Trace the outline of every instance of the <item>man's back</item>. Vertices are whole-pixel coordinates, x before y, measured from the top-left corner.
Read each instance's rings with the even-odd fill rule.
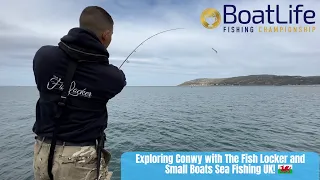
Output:
[[[40,96],[36,108],[36,120],[33,129],[36,135],[33,164],[34,164],[34,176],[35,180],[58,180],[63,179],[74,180],[85,179],[89,180],[100,179],[110,180],[112,173],[108,171],[108,165],[111,158],[110,154],[104,147],[105,138],[104,130],[107,126],[108,118],[106,103],[117,94],[120,93],[126,84],[125,74],[116,67],[109,64],[109,54],[105,48],[108,48],[112,40],[114,21],[110,14],[102,8],[97,6],[88,6],[82,12],[79,19],[79,28],[74,28],[69,31],[67,35],[62,38],[58,46],[45,46],[39,49],[36,54],[33,61],[33,67],[35,79]]]
[[[40,97],[37,103],[36,114],[36,122],[32,130],[39,136],[51,138],[53,130],[53,117],[63,88],[63,83],[66,73],[69,61],[73,59],[81,60],[74,75],[73,80],[69,89],[69,94],[66,108],[61,118],[62,122],[58,139],[62,141],[77,142],[91,141],[98,138],[107,125],[108,116],[106,107],[106,103],[123,89],[126,84],[125,74],[115,66],[109,64],[109,55],[97,37],[93,33],[83,29],[75,28],[70,30],[68,34],[62,38],[60,44],[63,48],[56,46],[45,46],[39,49],[34,58],[33,67],[35,78]]]

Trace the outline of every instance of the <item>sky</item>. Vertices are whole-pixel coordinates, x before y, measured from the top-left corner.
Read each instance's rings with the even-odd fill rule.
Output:
[[[185,28],[179,30],[167,32],[154,37],[139,47],[135,53],[130,56],[129,63],[125,63],[121,69],[126,75],[128,86],[174,86],[189,80],[200,78],[221,78],[257,74],[294,75],[309,76],[320,75],[320,50],[319,46],[320,38],[320,28],[317,22],[320,5],[320,0],[310,0],[302,1],[305,9],[310,9],[316,11],[316,33],[223,33],[223,23],[216,29],[205,29],[200,22],[200,15],[205,8],[214,8],[223,13],[223,4],[231,4],[236,5],[237,9],[266,9],[268,4],[274,6],[279,4],[281,9],[281,13],[286,19],[289,4],[297,5],[300,1],[294,0],[282,0],[280,4],[277,0],[160,0],[50,0],[1,0],[0,5],[0,86],[35,86],[32,65],[33,55],[42,45],[57,45],[61,37],[68,33],[71,28],[78,27],[79,14],[86,6],[97,5],[102,7],[110,13],[115,21],[113,39],[108,50],[110,54],[110,63],[119,66],[135,47],[148,37],[165,30],[176,28]],[[218,53],[213,52],[211,48],[217,49]]]

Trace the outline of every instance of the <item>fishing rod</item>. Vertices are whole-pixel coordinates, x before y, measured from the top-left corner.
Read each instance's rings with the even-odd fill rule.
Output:
[[[174,28],[176,29],[171,29],[160,32],[149,37],[139,44],[127,57],[122,63],[119,67],[119,70],[125,62],[129,62],[128,59],[134,52],[136,52],[137,49],[145,42],[153,37],[166,32],[176,30],[183,29],[185,28]]]

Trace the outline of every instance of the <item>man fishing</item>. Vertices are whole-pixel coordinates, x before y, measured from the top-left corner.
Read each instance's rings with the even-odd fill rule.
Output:
[[[106,105],[108,101],[122,91],[126,84],[125,74],[117,67],[109,64],[109,54],[106,49],[112,40],[113,28],[114,23],[112,17],[103,8],[95,6],[91,6],[84,9],[79,19],[80,27],[72,29],[62,38],[58,46],[43,46],[36,53],[33,60],[33,68],[35,79],[39,93],[39,98],[36,105],[36,120],[32,131],[36,134],[36,140],[34,148],[34,174],[35,180],[88,180],[101,179],[106,180],[111,178],[112,173],[108,171],[108,164],[111,157],[109,152],[104,149],[104,140],[106,139],[104,131],[107,128],[108,116]]]

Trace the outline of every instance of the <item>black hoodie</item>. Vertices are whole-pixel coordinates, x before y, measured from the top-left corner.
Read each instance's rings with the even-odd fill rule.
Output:
[[[126,84],[126,79],[124,73],[115,66],[109,64],[109,54],[99,40],[98,37],[91,32],[80,28],[72,28],[67,35],[62,38],[58,46],[43,46],[37,51],[33,60],[33,68],[35,79],[40,96],[36,105],[36,121],[33,128],[33,132],[40,136],[51,137],[53,130],[53,119],[57,105],[63,86],[64,77],[67,70],[68,62],[71,57],[82,61],[78,66],[69,90],[69,94],[66,109],[61,117],[62,123],[58,137],[59,140],[70,142],[82,142],[95,140],[107,126],[108,116],[106,105],[109,99],[120,93]]]

